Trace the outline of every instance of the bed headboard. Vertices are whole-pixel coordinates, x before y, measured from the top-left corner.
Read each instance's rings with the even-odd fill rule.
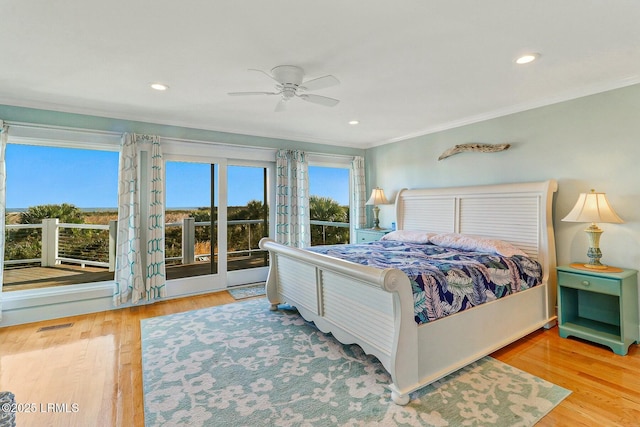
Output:
[[[416,230],[441,233],[452,232],[499,239],[514,244],[530,256],[538,259],[548,270],[555,267],[556,260],[552,216],[553,193],[558,190],[556,180],[541,182],[480,186],[401,190],[396,197],[396,209],[397,227],[401,230]]]

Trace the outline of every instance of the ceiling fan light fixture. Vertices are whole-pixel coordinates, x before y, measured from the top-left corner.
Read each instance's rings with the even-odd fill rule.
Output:
[[[170,87],[166,85],[161,83],[153,83],[149,86],[153,89],[159,91],[165,91]]]
[[[530,63],[536,60],[540,57],[540,53],[530,53],[521,56],[516,59],[515,62],[520,65],[522,65]]]

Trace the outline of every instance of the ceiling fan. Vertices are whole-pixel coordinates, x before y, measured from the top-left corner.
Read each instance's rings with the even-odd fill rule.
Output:
[[[231,92],[227,94],[232,96],[271,95],[279,95],[280,99],[275,108],[276,112],[284,111],[289,101],[296,97],[308,102],[329,107],[333,107],[339,103],[339,100],[329,97],[306,93],[307,91],[321,89],[336,85],[340,83],[338,79],[331,75],[320,77],[303,82],[304,74],[304,70],[300,67],[288,65],[281,65],[273,68],[270,74],[264,71],[255,69],[250,69],[250,71],[257,71],[267,76],[276,82],[275,91],[271,92]]]

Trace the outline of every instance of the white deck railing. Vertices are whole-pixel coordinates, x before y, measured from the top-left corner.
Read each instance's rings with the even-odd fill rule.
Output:
[[[110,272],[115,270],[115,259],[117,228],[117,221],[110,221],[108,225],[60,223],[58,219],[44,219],[41,224],[6,224],[6,246],[8,247],[17,240],[11,236],[20,230],[40,230],[41,254],[38,258],[8,259],[4,262],[6,266],[13,266],[23,264],[39,264],[43,266],[54,266],[64,263],[108,268]],[[196,227],[204,227],[211,226],[210,222],[196,222],[194,218],[185,218],[180,222],[166,223],[164,227],[182,227],[181,256],[167,257],[165,261],[174,261],[179,260],[183,264],[190,264],[211,258],[211,253],[196,253]],[[252,245],[252,225],[264,223],[264,220],[231,220],[226,223],[230,226],[237,225],[247,225],[247,231],[246,248],[237,248],[226,253],[236,256],[245,254],[250,257],[256,252],[265,252],[256,245]],[[92,248],[86,252],[79,249],[74,244],[74,239],[79,240],[74,234],[79,234],[81,229],[88,233],[95,233],[97,237],[109,242],[101,250]],[[322,244],[326,242],[326,232],[328,227],[349,228],[349,224],[337,222],[310,220],[311,226],[317,226],[322,227],[322,241],[314,244]]]
[[[16,239],[12,239],[13,232],[24,229],[37,229],[41,230],[40,247],[40,258],[11,259],[5,260],[5,265],[30,264],[38,263],[45,267],[58,265],[64,263],[77,264],[83,266],[108,267],[110,272],[115,270],[115,244],[117,232],[117,221],[110,221],[109,225],[61,223],[57,219],[44,219],[41,224],[6,224],[6,242],[5,246],[9,247]],[[105,234],[104,238],[108,241],[108,249],[101,252],[93,250],[94,254],[90,257],[77,257],[72,255],[83,252],[78,250],[71,252],[74,238],[73,234],[74,230],[92,230],[96,232]],[[100,259],[107,259],[101,262]]]

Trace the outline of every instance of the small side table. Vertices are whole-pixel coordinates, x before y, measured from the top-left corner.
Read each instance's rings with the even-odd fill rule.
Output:
[[[356,229],[356,238],[355,243],[359,243],[370,242],[379,240],[386,234],[392,231],[391,229],[382,229],[378,230],[372,229]]]
[[[631,344],[640,342],[639,329],[637,271],[629,269],[617,269],[621,272],[602,272],[586,270],[570,266],[558,266],[557,270],[558,278],[558,323],[560,337],[574,336],[610,347],[616,354],[626,355]]]

